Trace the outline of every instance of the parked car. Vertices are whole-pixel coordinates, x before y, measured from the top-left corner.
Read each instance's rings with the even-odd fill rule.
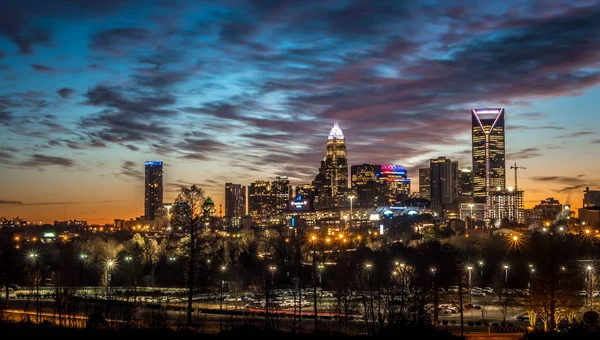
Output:
[[[478,310],[482,308],[480,305],[470,303],[465,305],[465,308],[470,309],[478,309]]]
[[[528,315],[526,314],[520,314],[516,316],[515,319],[519,321],[528,321],[530,320]]]

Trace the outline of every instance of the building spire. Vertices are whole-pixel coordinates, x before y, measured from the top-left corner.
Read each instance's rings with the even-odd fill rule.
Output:
[[[335,122],[334,125],[330,131],[328,138],[328,140],[337,139],[341,139],[341,140],[345,139],[342,131],[337,122]]]

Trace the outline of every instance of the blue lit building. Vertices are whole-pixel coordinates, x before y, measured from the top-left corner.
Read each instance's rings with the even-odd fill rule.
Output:
[[[154,220],[158,215],[159,210],[163,204],[163,162],[159,161],[147,161],[145,164],[145,187],[144,214],[145,220]]]

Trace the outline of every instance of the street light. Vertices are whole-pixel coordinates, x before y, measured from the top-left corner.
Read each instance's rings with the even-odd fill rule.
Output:
[[[365,265],[364,266],[367,273],[367,281],[370,281],[370,271],[372,268],[372,264],[370,263],[365,263]]]
[[[354,195],[350,195],[348,198],[350,199],[350,227],[352,227],[352,222],[353,206],[353,200],[355,197]]]
[[[470,287],[471,285],[471,277],[472,277],[471,273],[473,269],[473,266],[469,265],[465,268],[468,270],[468,283]]]
[[[274,282],[274,274],[277,268],[275,267],[277,266],[271,265],[269,266],[269,270],[271,273],[272,279],[271,284],[275,283]]]
[[[535,272],[535,267],[534,269],[533,264],[529,264],[530,272],[528,286],[529,289],[531,289],[531,283],[532,277]]]
[[[32,251],[27,254],[29,255],[28,256],[29,260],[34,262],[35,264],[36,272],[35,276],[36,296],[36,322],[40,323],[39,322],[39,318],[41,310],[40,309],[40,302],[39,285],[40,279],[38,253],[34,252],[36,251]]]
[[[507,282],[508,278],[508,272],[509,266],[507,265],[503,265],[503,267],[505,271],[505,283]]]
[[[474,205],[473,203],[469,203],[468,205],[470,208],[470,226],[472,230],[473,228],[473,209]]]
[[[226,271],[226,266],[224,265],[223,264],[220,268],[220,270],[222,274],[220,288],[220,314],[222,314],[223,304],[223,294],[224,278],[224,274]],[[221,317],[220,320],[222,319]]]
[[[483,281],[483,272],[484,262],[483,260],[479,260],[478,263],[478,264],[480,268],[480,274],[482,278]]]
[[[111,281],[110,273],[116,265],[116,261],[113,259],[107,259],[105,262],[105,277],[106,289],[107,299],[110,295],[110,279]]]
[[[586,269],[588,272],[588,280],[590,283],[590,310],[593,310],[593,267],[590,265],[589,264],[586,268]]]

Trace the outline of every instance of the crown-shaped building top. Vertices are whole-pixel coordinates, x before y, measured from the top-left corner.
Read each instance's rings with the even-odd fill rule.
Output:
[[[328,138],[328,140],[337,139],[344,139],[344,136],[342,131],[340,128],[338,123],[336,122],[330,131]]]

